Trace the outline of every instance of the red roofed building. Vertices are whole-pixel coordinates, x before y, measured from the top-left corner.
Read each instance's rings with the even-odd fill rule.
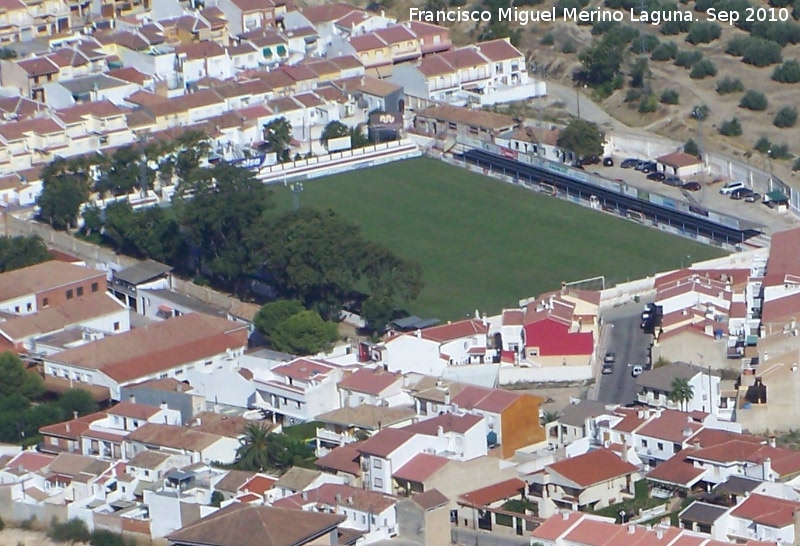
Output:
[[[637,467],[621,458],[609,450],[601,448],[548,465],[542,470],[528,476],[531,498],[538,504],[540,517],[548,517],[560,509],[581,510],[602,508],[629,498],[633,495],[633,483],[640,478]]]
[[[799,537],[800,527],[800,502],[758,494],[750,494],[745,500],[731,511],[729,518],[721,518],[712,530],[712,535],[718,537],[726,536],[734,540],[758,540],[779,539],[786,544],[795,544]]]
[[[386,371],[382,365],[372,368],[363,367],[345,376],[338,384],[341,406],[345,407],[349,406],[354,407],[362,404],[375,405],[385,405],[393,406],[408,402],[408,398],[403,391],[403,379],[401,374]]]
[[[384,358],[389,370],[402,373],[415,372],[427,375],[440,376],[447,366],[474,363],[484,363],[486,358],[488,325],[484,320],[470,319],[392,336],[385,341],[386,350]]]
[[[666,174],[684,177],[705,173],[706,167],[703,161],[700,157],[677,151],[656,158],[656,161],[661,168],[660,170]]]

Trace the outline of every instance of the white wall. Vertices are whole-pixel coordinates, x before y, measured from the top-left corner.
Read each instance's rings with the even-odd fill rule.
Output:
[[[205,367],[185,372],[185,377],[197,393],[205,397],[207,401],[216,404],[222,404],[245,408],[249,407],[255,392],[255,386],[253,381],[246,379],[238,370],[227,363],[219,362],[209,369]]]
[[[388,366],[389,371],[406,373],[414,372],[426,375],[441,376],[447,364],[439,358],[439,344],[433,341],[418,338],[413,335],[403,335],[387,342],[384,361]]]
[[[21,315],[28,315],[37,312],[36,298],[34,294],[30,294],[0,302],[0,311]],[[31,305],[30,310],[28,310],[28,305]]]

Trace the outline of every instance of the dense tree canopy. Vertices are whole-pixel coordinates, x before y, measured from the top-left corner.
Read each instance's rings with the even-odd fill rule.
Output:
[[[282,117],[263,125],[263,138],[270,152],[275,152],[278,156],[279,160],[285,160],[288,156],[288,150],[292,137],[292,125],[286,118]]]
[[[272,334],[278,325],[290,317],[304,310],[302,303],[297,300],[279,300],[264,305],[255,316],[254,321],[255,328],[268,342],[272,343]]]
[[[52,259],[43,240],[35,234],[31,236],[0,237],[0,273],[22,268],[37,264]]]
[[[78,161],[57,159],[43,168],[42,174],[43,190],[37,201],[39,208],[39,218],[57,229],[67,229],[76,225],[78,215],[81,205],[87,201],[90,193],[90,184],[88,171],[81,169]]]
[[[331,348],[333,342],[339,337],[336,324],[322,319],[317,311],[311,310],[304,310],[289,317],[277,324],[271,335],[272,344],[277,350],[296,355],[308,355],[317,353]]]
[[[244,436],[240,441],[240,446],[237,450],[235,466],[241,470],[259,471],[271,469],[280,471],[287,470],[292,467],[306,463],[313,455],[313,451],[304,441],[282,434],[273,434],[269,433],[257,423],[252,423],[246,427]]]
[[[25,369],[24,365],[18,355],[10,351],[0,354],[0,398],[9,397],[13,395],[21,395],[29,400],[36,399],[44,393],[44,386],[42,378],[37,374],[29,372]]]
[[[599,129],[596,124],[585,120],[574,119],[562,130],[558,139],[558,146],[566,150],[572,151],[579,157],[600,156],[603,152],[604,135]]]

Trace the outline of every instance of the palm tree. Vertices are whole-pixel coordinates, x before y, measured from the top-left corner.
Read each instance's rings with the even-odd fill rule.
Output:
[[[255,423],[250,423],[245,428],[244,435],[240,440],[240,445],[237,449],[236,454],[236,466],[243,470],[249,470],[262,471],[269,466],[270,459],[268,431]]]
[[[685,411],[688,407],[688,402],[692,400],[694,395],[694,391],[693,386],[689,383],[688,379],[682,378],[674,378],[671,384],[672,389],[669,395],[669,399],[679,405],[681,409]]]

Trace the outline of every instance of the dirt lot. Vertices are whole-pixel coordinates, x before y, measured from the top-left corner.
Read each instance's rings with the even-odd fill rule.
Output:
[[[0,534],[0,546],[54,546],[58,544],[50,540],[44,532],[28,530],[24,530],[15,528],[5,528]]]

